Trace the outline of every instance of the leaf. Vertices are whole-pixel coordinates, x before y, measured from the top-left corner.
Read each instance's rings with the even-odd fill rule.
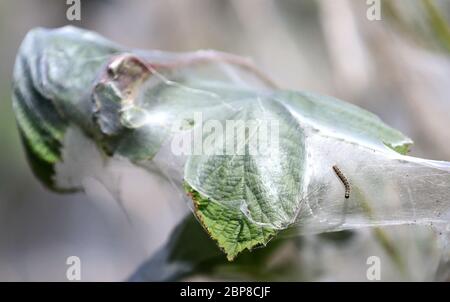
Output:
[[[67,129],[78,128],[99,147],[98,166],[103,166],[107,158],[124,158],[153,173],[159,173],[178,190],[184,190],[193,205],[193,212],[209,234],[232,260],[241,252],[268,243],[280,230],[299,225],[298,233],[335,231],[366,226],[413,223],[446,223],[441,214],[450,213],[449,194],[450,164],[405,156],[412,141],[398,131],[386,125],[376,116],[358,107],[336,99],[307,92],[283,91],[275,89],[257,69],[242,58],[212,51],[178,54],[124,49],[92,33],[69,27],[52,31],[39,29],[29,33],[19,51],[14,74],[14,108],[25,146],[37,175],[55,189],[56,170],[55,165],[71,159],[62,157]],[[174,148],[179,135],[193,137],[210,122],[227,131],[201,131],[199,145],[194,143],[194,152],[176,154]],[[335,176],[332,166],[338,166],[347,180],[351,198],[344,198],[342,178]],[[272,124],[277,125],[263,136],[259,131]],[[228,132],[227,125],[229,121],[239,122]],[[259,139],[255,153],[254,137]],[[228,145],[237,147],[228,153]]]
[[[95,34],[70,27],[66,27],[58,30],[36,29],[29,32],[25,38],[18,53],[14,70],[13,93],[13,105],[20,132],[33,170],[42,181],[52,189],[56,189],[53,179],[54,169],[54,164],[61,160],[61,149],[65,132],[70,122],[77,123],[80,127],[91,124],[88,103],[82,100],[89,95],[89,89],[96,77],[100,66],[104,64],[110,55],[119,51],[118,47]]]
[[[214,243],[208,238],[192,215],[189,215],[173,230],[167,243],[159,250],[149,260],[144,263],[130,276],[128,280],[133,282],[166,281],[175,281],[194,272],[199,270],[202,263],[214,261],[219,261],[223,258]]]
[[[279,122],[279,146],[274,150],[267,150],[269,155],[250,155],[248,151],[249,144],[243,145],[245,155],[191,156],[187,162],[185,172],[186,189],[195,204],[195,213],[210,235],[226,253],[229,260],[233,260],[241,251],[260,245],[266,245],[277,232],[288,227],[296,221],[302,201],[304,171],[306,167],[305,129],[311,128],[317,131],[328,131],[332,134],[360,145],[373,146],[382,149],[387,145],[406,150],[411,141],[399,132],[387,126],[375,116],[359,108],[340,101],[307,93],[287,92],[278,92],[268,96],[255,94],[249,104],[244,106],[233,116],[226,118],[243,121],[258,120],[275,120]],[[221,153],[225,154],[225,150],[215,150],[214,154]],[[259,142],[265,145],[270,145],[265,142]]]
[[[196,215],[207,230],[225,252],[229,260],[233,260],[237,254],[246,249],[250,249],[258,245],[266,245],[271,238],[276,232],[275,226],[279,229],[287,227],[293,220],[297,211],[299,202],[298,197],[302,189],[303,164],[305,155],[302,130],[288,111],[274,100],[260,98],[258,102],[251,102],[227,119],[246,122],[252,121],[279,121],[279,144],[270,144],[270,136],[266,136],[266,141],[258,141],[267,148],[263,151],[268,155],[250,155],[250,135],[258,135],[247,132],[247,137],[243,138],[247,142],[241,145],[243,155],[234,154],[230,155],[203,155],[191,156],[186,164],[185,175],[186,187],[193,197]],[[226,154],[225,146],[221,145],[219,150],[213,150],[212,154]],[[248,209],[252,217],[244,215]],[[259,130],[257,125],[253,131]],[[241,127],[245,127],[244,122]]]
[[[265,264],[278,254],[280,250],[287,247],[292,247],[293,243],[301,243],[301,238],[289,236],[290,231],[285,231],[285,236],[280,237],[272,242],[271,246],[264,249],[258,249],[250,253],[244,253],[233,263],[228,262],[217,248],[216,244],[209,237],[191,214],[182,220],[172,232],[168,240],[158,251],[142,264],[127,280],[132,282],[177,281],[195,274],[207,274],[211,276],[215,276],[221,280],[258,280],[262,281],[297,280],[303,273],[304,266],[300,267],[295,265],[296,257],[292,257],[281,263],[268,268]],[[340,243],[347,238],[333,238],[333,242]],[[339,236],[340,232],[334,236]]]
[[[288,91],[276,94],[275,98],[295,112],[302,122],[304,121],[309,127],[340,139],[355,143],[359,145],[375,148],[384,151],[386,146],[402,154],[406,154],[413,142],[399,131],[388,126],[377,116],[356,106],[332,97],[320,95],[309,92],[298,92]]]

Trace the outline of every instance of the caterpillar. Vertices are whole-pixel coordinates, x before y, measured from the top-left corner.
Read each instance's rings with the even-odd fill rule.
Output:
[[[348,199],[350,195],[350,187],[349,183],[347,179],[336,165],[335,165],[332,167],[334,171],[339,178],[342,182],[344,184],[345,190],[345,198]]]

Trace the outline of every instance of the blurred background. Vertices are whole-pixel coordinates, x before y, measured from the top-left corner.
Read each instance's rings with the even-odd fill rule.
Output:
[[[66,17],[66,0],[0,0],[0,136],[2,140],[0,152],[0,281],[66,281],[66,258],[75,255],[82,259],[82,281],[114,281],[124,280],[163,244],[181,214],[171,216],[156,213],[151,207],[167,197],[158,184],[148,186],[141,178],[140,183],[145,189],[131,194],[134,208],[143,210],[134,219],[133,225],[115,209],[117,205],[107,193],[59,195],[50,192],[41,186],[28,167],[20,141],[11,106],[11,76],[17,50],[26,33],[34,27],[58,27],[69,24],[93,30],[127,47],[173,51],[191,51],[199,49],[215,49],[249,57],[281,87],[296,90],[308,90],[337,97],[358,105],[377,114],[388,124],[400,130],[415,141],[411,155],[440,160],[450,160],[450,0],[407,0],[381,1],[381,20],[369,21],[366,11],[372,7],[362,0],[245,0],[216,1],[200,0],[179,1],[173,0],[81,0],[81,21],[69,21]],[[306,271],[300,277],[291,279],[314,280],[365,280],[365,260],[352,269],[350,258],[366,259],[368,254],[383,253],[366,231],[362,231],[354,249],[337,245],[322,251],[322,272]],[[439,269],[440,280],[448,278],[444,262],[438,267],[441,257],[435,237],[429,229],[416,227],[386,228],[395,242],[398,237],[407,241],[402,248],[419,250],[406,261],[414,261],[414,266],[406,278],[388,274],[388,280],[434,280]],[[309,249],[303,253],[303,262],[320,262]]]

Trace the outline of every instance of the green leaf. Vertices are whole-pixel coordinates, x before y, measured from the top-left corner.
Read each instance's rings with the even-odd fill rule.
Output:
[[[266,245],[277,232],[288,227],[296,221],[302,201],[304,171],[306,167],[305,129],[313,129],[317,131],[328,131],[333,135],[357,144],[384,149],[387,144],[405,149],[412,142],[399,132],[385,125],[379,118],[357,107],[341,101],[308,93],[290,92],[276,92],[268,95],[257,93],[253,96],[245,95],[248,102],[242,99],[240,111],[226,119],[243,121],[260,120],[275,120],[279,122],[279,145],[276,150],[267,150],[269,155],[250,155],[248,142],[243,145],[245,155],[202,155],[192,156],[188,159],[185,170],[185,187],[194,202],[196,215],[210,235],[226,253],[229,260],[233,260],[239,253],[246,249],[251,249],[259,245]],[[225,154],[225,150],[214,150],[213,154]]]
[[[320,95],[309,92],[300,92],[289,91],[277,93],[274,97],[294,112],[309,126],[331,136],[355,143],[361,145],[384,150],[386,146],[402,154],[406,154],[413,142],[399,131],[388,126],[377,116],[359,107],[332,97]]]
[[[205,232],[193,216],[189,215],[182,220],[171,233],[166,243],[154,254],[147,260],[129,277],[127,281],[137,282],[164,281],[177,281],[195,274],[205,274],[216,277],[220,280],[243,280],[276,281],[288,280],[299,281],[306,273],[302,271],[306,266],[297,266],[296,256],[302,253],[296,253],[295,246],[302,242],[301,238],[295,237],[292,231],[284,231],[283,235],[273,240],[269,246],[263,249],[257,249],[251,252],[244,253],[237,259],[231,263],[225,259],[215,243]],[[287,257],[283,261],[268,268],[267,263],[277,255],[280,250],[294,248],[294,256]],[[331,239],[325,239],[339,244],[345,242],[349,236],[339,232]]]
[[[19,50],[14,69],[13,94],[13,105],[19,129],[25,145],[27,154],[34,172],[49,188],[57,190],[53,177],[55,164],[61,160],[61,152],[65,131],[71,122],[86,129],[91,128],[91,117],[89,113],[89,103],[85,101],[89,95],[91,86],[97,75],[99,69],[106,61],[110,55],[119,51],[115,45],[95,34],[71,27],[66,27],[58,30],[50,30],[39,28],[30,31],[25,38]]]
[[[244,122],[236,128],[235,135],[241,131],[246,133],[246,137],[238,139],[246,141],[240,145],[236,144],[235,154],[227,155],[195,155],[190,157],[186,165],[185,176],[188,191],[192,194],[195,207],[195,213],[211,236],[225,252],[229,260],[233,260],[243,249],[250,249],[258,245],[266,245],[273,235],[280,229],[287,227],[295,218],[299,204],[299,197],[302,190],[302,177],[304,165],[305,149],[303,143],[303,133],[301,128],[286,108],[273,99],[260,97],[258,102],[253,101],[249,102],[242,101],[243,107],[233,115],[226,118],[230,120]],[[256,152],[252,156],[250,150],[250,137],[259,133],[250,133],[250,129],[239,129],[256,120],[261,121],[278,121],[279,144],[270,143],[270,135],[265,136],[265,141],[257,141],[261,145],[266,146],[263,155]],[[221,150],[212,150],[211,154],[226,154],[225,144],[217,146]],[[256,126],[254,131],[258,131],[260,126]],[[236,149],[241,148],[242,152]]]

